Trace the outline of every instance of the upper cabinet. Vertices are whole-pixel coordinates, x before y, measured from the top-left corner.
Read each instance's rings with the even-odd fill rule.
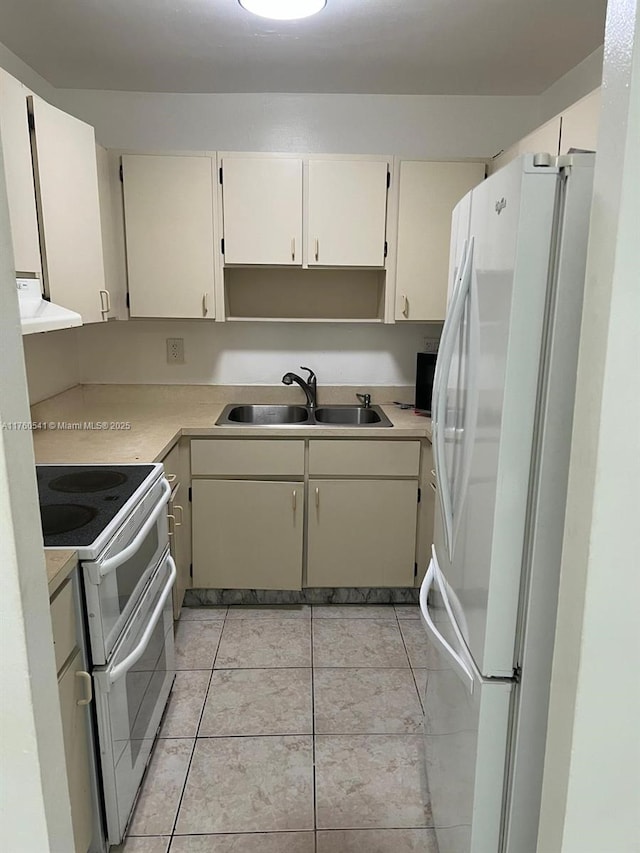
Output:
[[[566,109],[494,158],[490,165],[490,173],[494,173],[521,154],[546,152],[553,155],[566,154],[572,149],[596,151],[600,115],[601,89],[598,88]]]
[[[95,139],[92,127],[61,111],[35,96],[29,96],[28,101],[32,127],[32,148],[40,237],[40,243],[45,292],[53,302],[81,313],[84,324],[106,320],[109,310],[109,296],[105,284]]]
[[[384,267],[387,199],[388,165],[386,160],[358,160],[316,159],[308,162],[308,196],[307,257],[309,266]]]
[[[571,149],[596,150],[597,146],[601,101],[601,89],[597,89],[568,108],[562,115],[562,123],[560,141],[560,154],[566,154]]]
[[[207,156],[173,156],[123,155],[122,160],[130,316],[134,317],[177,318],[214,318],[214,160]]]
[[[220,159],[220,171],[222,190],[225,264],[300,266],[302,262],[302,204],[303,164],[300,158],[259,157],[225,154]]]
[[[27,109],[27,97],[30,91],[13,77],[0,68],[0,135],[2,142],[5,177],[15,266],[17,272],[41,275],[41,264],[33,176]]]
[[[446,310],[452,211],[455,206],[470,190],[484,179],[485,163],[452,162],[401,161],[400,169],[396,271],[396,291],[395,320],[424,321],[444,321]]]

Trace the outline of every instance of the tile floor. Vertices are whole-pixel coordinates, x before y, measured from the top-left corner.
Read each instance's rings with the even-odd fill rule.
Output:
[[[177,676],[159,737],[121,853],[436,853],[422,757],[422,705],[429,649],[415,606],[210,607],[184,610],[176,635]]]

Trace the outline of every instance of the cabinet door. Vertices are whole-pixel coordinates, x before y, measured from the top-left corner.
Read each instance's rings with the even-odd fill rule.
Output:
[[[452,212],[457,203],[475,186],[483,180],[485,168],[483,163],[472,163],[403,161],[400,166],[400,179],[396,279],[396,320],[427,321],[443,321],[446,314]]]
[[[307,587],[354,587],[413,586],[416,545],[417,505],[417,481],[371,480],[310,480],[309,489]]]
[[[173,590],[173,614],[175,620],[179,619],[185,592],[190,583],[190,567],[189,550],[187,542],[189,534],[184,508],[187,501],[186,488],[182,483],[178,483],[173,490],[169,504],[170,524],[170,550],[176,565],[177,575]]]
[[[81,652],[79,650],[60,678],[58,682],[63,731],[63,737],[76,853],[86,853],[91,845],[93,830],[92,823],[93,817],[88,732],[88,706],[77,704],[86,698],[85,693],[87,689],[86,678],[76,674],[84,671]]]
[[[549,153],[554,156],[559,153],[561,124],[561,117],[558,115],[535,130],[517,143],[517,151],[518,155],[529,153]]]
[[[213,161],[209,157],[177,156],[123,155],[122,160],[130,315],[134,317],[191,318],[214,317]]]
[[[84,324],[106,320],[106,297],[94,128],[32,95],[29,100],[34,126],[32,141],[45,291],[53,302],[80,313]]]
[[[192,487],[193,564],[195,588],[301,589],[303,527],[303,483],[297,482],[194,480]]]
[[[572,148],[596,151],[597,147],[601,101],[601,89],[597,89],[568,108],[562,115],[560,153],[565,154]]]
[[[260,158],[228,156],[222,160],[223,180],[224,259],[226,264],[302,265],[302,159]]]
[[[18,81],[0,68],[0,134],[2,142],[5,178],[15,266],[16,272],[41,274],[41,264],[30,141],[27,110],[27,96],[31,93]]]
[[[388,165],[386,161],[310,160],[308,166],[308,225],[307,256],[309,266],[340,266],[383,267],[385,262],[385,244]]]

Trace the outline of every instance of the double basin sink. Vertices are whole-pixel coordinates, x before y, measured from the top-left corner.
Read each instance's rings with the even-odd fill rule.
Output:
[[[351,427],[392,427],[393,425],[383,412],[379,406],[363,407],[359,406],[339,405],[321,406],[314,409],[298,405],[271,405],[267,404],[251,405],[230,404],[226,406],[215,425],[235,425],[263,427],[268,426],[328,426]]]

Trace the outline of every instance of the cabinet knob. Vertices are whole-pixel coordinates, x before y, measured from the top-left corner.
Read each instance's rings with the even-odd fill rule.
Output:
[[[295,261],[296,251],[296,241],[294,236],[291,240],[291,258],[294,262]]]
[[[294,489],[292,492],[292,506],[294,514],[296,512],[297,504],[297,490]]]
[[[402,313],[407,319],[409,315],[409,302],[408,297],[404,293],[402,297],[403,303]]]
[[[315,500],[316,508],[318,508],[319,510],[320,502],[320,491],[318,487],[316,487],[315,490]]]
[[[205,316],[207,315],[209,311],[208,302],[208,292],[204,292],[203,295],[203,300],[202,304],[203,310],[203,315]]]
[[[318,261],[319,259],[319,239],[315,237],[314,244],[314,252],[315,260]]]
[[[168,518],[169,526],[168,534],[170,538],[174,535],[176,526],[176,519],[174,514],[168,513],[167,518]]]
[[[175,505],[174,507],[174,511],[179,511],[180,515],[180,520],[175,519],[175,527],[182,526],[183,520],[184,511],[182,506],[180,505]]]

